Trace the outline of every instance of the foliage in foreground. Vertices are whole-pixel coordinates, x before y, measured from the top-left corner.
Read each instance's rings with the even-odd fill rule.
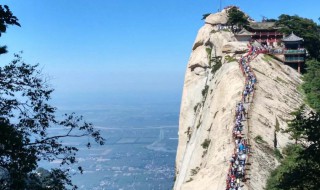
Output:
[[[53,90],[42,75],[37,65],[32,65],[25,63],[19,55],[15,55],[14,60],[8,64],[0,67],[0,190],[39,190],[56,189],[60,190],[70,188],[76,189],[70,178],[71,171],[70,166],[76,163],[76,159],[78,148],[73,146],[64,145],[62,139],[70,138],[85,137],[92,139],[100,145],[104,144],[104,140],[98,131],[94,129],[93,125],[84,121],[82,117],[74,114],[65,114],[62,119],[56,117],[56,108],[49,104]],[[8,26],[13,25],[20,26],[17,18],[13,15],[8,6],[4,6],[0,5],[0,34],[5,33]],[[54,168],[49,171],[37,167],[40,161],[60,161],[60,168]],[[58,128],[61,134],[53,135],[47,131],[53,127]],[[0,46],[0,54],[7,53],[6,46]],[[78,166],[79,173],[82,173],[82,167]],[[87,147],[91,146],[89,139]]]
[[[265,189],[272,190],[317,190],[320,185],[320,138],[320,115],[312,112],[308,114],[304,113],[303,106],[300,109],[293,113],[294,118],[289,124],[289,130],[285,131],[288,132],[292,138],[301,143],[293,144],[288,145],[283,151],[285,158],[281,161],[281,165],[274,170],[271,174],[267,182],[267,188]]]
[[[6,175],[2,175],[0,179],[0,189],[31,189],[29,185],[34,181],[35,171],[38,166],[38,162],[42,160],[46,161],[61,160],[60,166],[76,164],[76,152],[79,150],[75,147],[62,144],[62,139],[66,138],[83,137],[91,137],[98,143],[102,145],[105,141],[100,135],[99,131],[94,130],[93,125],[84,121],[81,116],[77,116],[74,114],[65,114],[62,119],[58,119],[55,114],[56,108],[50,105],[49,102],[53,91],[42,77],[41,72],[37,69],[38,65],[33,66],[25,63],[19,55],[15,55],[15,59],[9,64],[0,68],[0,146],[0,167]],[[71,170],[59,168],[61,169],[53,169],[49,175],[55,176],[56,181],[55,185],[65,185],[73,186],[69,175]],[[48,130],[52,127],[60,128],[61,133],[52,137]],[[82,172],[82,167],[77,168]],[[90,148],[90,142],[86,145]]]
[[[18,23],[18,18],[15,16],[13,14],[9,8],[8,6],[4,5],[5,6],[0,5],[0,38],[3,32],[4,33],[5,33],[8,26],[8,25],[12,25],[21,26],[19,22]],[[0,54],[8,53],[7,52],[7,46],[0,46]]]

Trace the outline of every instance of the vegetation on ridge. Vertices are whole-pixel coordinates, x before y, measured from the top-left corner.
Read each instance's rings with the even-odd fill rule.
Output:
[[[237,7],[233,7],[228,10],[228,19],[227,24],[231,25],[232,27],[233,33],[234,31],[233,27],[236,26],[240,28],[247,26],[249,24],[248,17],[243,13],[245,12],[240,11]]]
[[[210,14],[211,13],[207,13],[202,15],[202,19],[200,20],[205,20]]]

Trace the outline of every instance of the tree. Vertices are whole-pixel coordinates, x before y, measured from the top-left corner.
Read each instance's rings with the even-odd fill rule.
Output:
[[[56,108],[49,104],[50,96],[53,91],[42,77],[41,72],[37,69],[38,65],[32,66],[23,62],[20,55],[15,55],[15,59],[9,64],[0,68],[0,104],[0,142],[1,146],[0,153],[0,167],[5,168],[9,174],[9,180],[3,181],[1,185],[2,189],[23,189],[28,186],[28,179],[32,173],[38,167],[37,162],[41,160],[52,161],[57,159],[61,160],[61,165],[71,165],[76,163],[76,153],[78,149],[72,146],[66,146],[61,143],[61,139],[69,137],[82,137],[87,136],[91,137],[98,143],[102,145],[105,141],[100,135],[99,131],[94,130],[93,125],[84,121],[82,117],[74,114],[65,114],[63,119],[57,119],[55,115]],[[53,171],[62,184],[72,185],[69,176],[69,170],[55,169]],[[52,136],[47,132],[50,127],[60,127],[64,134]],[[90,142],[86,145],[90,148]],[[82,173],[82,167],[78,168]]]
[[[296,145],[303,137],[304,134],[305,136],[305,131],[304,129],[306,124],[303,119],[304,117],[303,113],[304,107],[305,106],[301,106],[299,109],[291,113],[291,114],[296,118],[291,121],[288,122],[288,128],[282,132],[289,133],[291,141],[292,140],[294,140]]]
[[[7,5],[2,6],[1,4],[0,7],[0,38],[3,32],[4,33],[5,33],[8,26],[9,25],[13,25],[20,26],[19,22],[17,17],[12,14],[14,13],[12,13]],[[0,46],[0,54],[8,53],[7,52],[7,46]]]
[[[268,22],[276,22],[278,20],[276,19],[272,19],[274,18],[268,19],[268,18],[263,21]]]
[[[276,21],[276,26],[280,27],[280,32],[282,32],[288,35],[292,32],[301,37],[304,38],[304,45],[310,54],[311,58],[318,59],[320,58],[320,38],[319,34],[320,26],[317,25],[313,20],[305,18],[300,17],[296,15],[292,16],[284,14],[283,14],[281,15],[280,15],[277,22]]]
[[[92,124],[84,121],[82,116],[78,116],[74,114],[66,114],[61,118],[57,118],[56,113],[57,109],[49,104],[53,90],[43,76],[38,68],[39,65],[31,65],[24,62],[19,54],[15,54],[13,61],[5,66],[0,67],[0,190],[7,190],[12,189],[19,190],[32,189],[36,190],[43,189],[66,189],[70,187],[77,188],[72,182],[70,178],[70,169],[56,168],[46,172],[43,179],[37,170],[39,161],[46,161],[61,160],[60,166],[75,164],[78,148],[73,146],[62,145],[62,139],[69,138],[91,137],[97,144],[104,145],[104,140],[99,131],[95,130]],[[0,6],[0,33],[5,32],[8,25],[20,25],[17,18],[13,15],[7,6]],[[51,127],[60,128],[62,133],[57,135],[52,135],[48,131]],[[80,165],[78,169],[81,174],[82,169]],[[87,147],[91,146],[89,141]],[[2,50],[6,49],[3,45]]]
[[[248,17],[241,11],[236,7],[233,7],[229,9],[227,13],[228,13],[228,19],[227,24],[231,25],[233,29],[233,26],[242,27],[247,26],[249,24]]]
[[[205,20],[210,14],[211,13],[207,13],[202,15],[202,19],[200,20]]]
[[[297,137],[295,138],[300,140],[300,145],[302,145],[304,149],[302,156],[306,159],[309,159],[317,161],[320,165],[320,159],[318,159],[320,156],[320,114],[315,112],[311,111],[307,114],[305,110],[303,105],[297,111],[293,112],[294,118],[294,119],[289,122],[289,125],[288,130],[284,131],[295,135],[293,136]]]
[[[274,190],[315,190],[319,189],[320,183],[320,158],[319,160],[320,152],[320,115],[317,113],[311,112],[307,115],[304,109],[300,108],[294,113],[294,118],[289,124],[290,129],[289,132],[294,131],[297,135],[301,142],[302,143],[292,144],[287,146],[282,152],[287,156],[281,161],[281,165],[274,170],[269,178],[267,182],[267,189]]]
[[[307,61],[307,67],[306,72],[303,77],[304,81],[302,88],[304,91],[306,95],[308,104],[314,109],[318,112],[320,113],[320,62],[319,62],[315,60],[309,60],[311,61]]]

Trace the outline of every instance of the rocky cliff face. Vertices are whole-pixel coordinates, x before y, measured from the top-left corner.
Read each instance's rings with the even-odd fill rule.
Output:
[[[198,32],[186,70],[179,122],[179,141],[176,159],[176,177],[174,189],[179,190],[216,190],[226,189],[226,177],[229,166],[229,161],[234,149],[232,130],[234,124],[235,106],[241,99],[241,95],[245,80],[241,72],[237,61],[247,50],[247,44],[237,41],[233,34],[227,30],[219,30],[218,24],[226,22],[226,11],[224,10],[220,13],[211,15],[207,17],[205,25]],[[274,169],[278,163],[274,153],[275,148],[281,150],[289,141],[287,135],[279,132],[287,127],[285,120],[290,119],[290,113],[302,103],[302,96],[296,89],[301,82],[300,75],[293,69],[267,56],[261,54],[250,63],[257,77],[258,82],[256,86],[255,94],[249,113],[248,125],[250,126],[247,136],[252,147],[252,154],[247,174],[250,179],[245,184],[245,189],[263,189],[270,170]],[[254,141],[256,136],[262,136],[262,141]]]

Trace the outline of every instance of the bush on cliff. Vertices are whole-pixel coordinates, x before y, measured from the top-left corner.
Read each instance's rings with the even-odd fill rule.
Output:
[[[315,60],[312,60],[307,62],[307,71],[304,75],[303,80],[304,78],[304,84],[302,85],[302,89],[303,89],[305,93],[307,98],[307,102],[309,106],[310,106],[318,112],[320,113],[320,62],[319,62]]]
[[[249,24],[248,17],[241,11],[236,7],[233,7],[228,10],[228,19],[227,24],[231,25],[233,29],[233,26],[242,27],[244,27],[248,25]],[[234,30],[233,31],[234,33]]]
[[[310,114],[305,114],[302,106],[300,109],[293,113],[294,119],[289,122],[290,130],[286,131],[297,140],[295,141],[300,143],[288,145],[283,151],[285,157],[282,161],[280,166],[275,169],[271,174],[267,182],[267,190],[287,190],[291,189],[296,190],[300,189],[304,190],[318,190],[320,183],[320,150],[320,114],[311,112]]]

